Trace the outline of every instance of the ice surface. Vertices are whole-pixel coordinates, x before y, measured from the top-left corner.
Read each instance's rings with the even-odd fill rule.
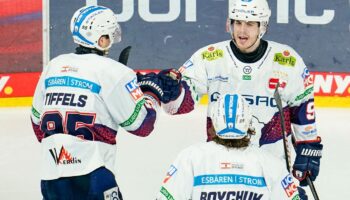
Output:
[[[161,112],[157,125],[152,135],[146,138],[140,138],[121,130],[118,134],[117,141],[118,145],[117,162],[117,179],[125,200],[153,200],[160,186],[166,172],[170,164],[181,150],[190,145],[197,142],[205,141],[206,111],[205,106],[199,106],[196,111],[186,115],[178,116],[170,116]],[[24,199],[37,200],[41,199],[39,174],[40,146],[35,137],[31,127],[29,106],[24,108],[0,108],[0,200]],[[319,135],[323,138],[324,149],[319,178],[314,182],[321,200],[334,199],[348,199],[350,195],[346,179],[350,179],[350,161],[349,157],[350,147],[350,109],[342,109],[318,108],[317,113],[317,123]],[[309,190],[309,199],[313,199]]]

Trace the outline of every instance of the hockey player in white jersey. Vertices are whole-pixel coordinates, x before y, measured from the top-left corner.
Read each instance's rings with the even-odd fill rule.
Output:
[[[41,190],[44,199],[68,199],[110,199],[123,200],[115,178],[114,163],[116,156],[116,135],[120,127],[135,135],[143,137],[147,136],[152,132],[156,120],[158,107],[163,96],[161,89],[157,84],[157,77],[149,77],[147,85],[138,83],[136,74],[133,70],[118,62],[106,57],[111,45],[121,40],[121,29],[117,21],[116,15],[108,8],[101,6],[88,6],[77,10],[72,18],[70,27],[74,41],[78,46],[75,53],[63,54],[51,60],[42,73],[36,89],[33,101],[31,119],[35,134],[42,147],[41,176]]]
[[[301,199],[306,200],[307,197],[302,189],[297,187],[297,185],[288,171],[283,160],[255,146],[249,145],[252,134],[254,134],[254,129],[252,123],[252,116],[250,112],[248,104],[242,96],[235,94],[223,94],[220,98],[212,104],[210,113],[213,125],[213,141],[193,145],[187,148],[180,153],[168,171],[156,200],[214,200],[229,199],[252,200],[292,200]],[[302,192],[300,196],[298,190]]]
[[[207,94],[209,103],[207,123],[207,136],[209,142],[214,137],[212,121],[210,117],[210,108],[220,95],[226,92],[230,92],[242,94],[252,107],[252,111],[262,124],[256,127],[257,137],[252,143],[273,153],[280,157],[284,157],[280,119],[273,94],[278,82],[280,83],[280,91],[282,98],[288,136],[292,131],[292,126],[296,137],[296,157],[293,167],[293,174],[301,181],[301,185],[307,185],[305,177],[309,176],[314,181],[319,172],[320,161],[322,148],[321,139],[318,135],[315,123],[315,116],[312,78],[302,59],[293,48],[287,45],[261,39],[267,30],[271,10],[265,0],[232,0],[227,27],[232,39],[225,41],[205,46],[194,53],[179,70],[183,76],[182,80],[178,85],[180,75],[174,76],[177,72],[173,70],[164,70],[159,73],[161,77],[166,76],[175,78],[171,91],[163,91],[170,94],[168,101],[164,101],[163,107],[167,113],[175,115],[191,112],[202,96]],[[319,152],[316,154],[307,154],[312,151]]]

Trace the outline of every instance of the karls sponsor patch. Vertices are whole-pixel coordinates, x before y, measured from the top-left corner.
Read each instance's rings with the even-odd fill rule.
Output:
[[[127,90],[130,94],[135,102],[137,102],[141,100],[142,100],[143,94],[143,93],[140,88],[137,82],[137,78],[134,78],[132,81],[128,82],[125,86]]]
[[[205,60],[212,61],[223,57],[223,50],[219,49],[215,49],[214,47],[209,47],[208,50],[204,51],[201,55],[202,55],[202,59]]]
[[[294,67],[296,63],[296,58],[292,56],[291,56],[289,51],[285,50],[285,51],[281,53],[276,53],[274,56],[274,60],[272,61],[279,63],[281,65],[285,66]]]

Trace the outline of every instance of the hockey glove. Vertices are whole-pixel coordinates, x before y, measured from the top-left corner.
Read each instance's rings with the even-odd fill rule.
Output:
[[[167,69],[160,71],[158,74],[158,76],[162,83],[162,87],[164,94],[162,100],[163,103],[167,103],[169,102],[177,99],[181,93],[182,86],[181,82],[182,76],[180,72],[178,70],[174,69]]]
[[[300,143],[297,144],[296,149],[296,156],[295,161],[293,167],[293,173],[294,177],[298,179],[300,181],[300,185],[303,186],[308,186],[307,182],[305,178],[306,178],[308,175],[313,182],[319,174],[320,160],[321,156],[322,158],[322,152],[323,146],[321,143],[321,139],[319,136],[316,141],[304,141]]]
[[[305,191],[302,187],[297,187],[300,199],[301,200],[308,200],[308,197]]]
[[[158,75],[153,72],[149,73],[144,75],[138,72],[136,75],[137,75],[137,78],[139,86],[141,89],[143,93],[151,95],[151,96],[157,100],[158,104],[160,104],[160,100],[161,102],[164,94],[164,93],[162,89],[161,81],[158,77]]]

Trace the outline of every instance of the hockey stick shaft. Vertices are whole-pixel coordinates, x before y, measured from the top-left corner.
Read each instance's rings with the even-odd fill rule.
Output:
[[[287,170],[291,173],[290,155],[288,146],[287,135],[285,124],[284,111],[283,113],[282,101],[280,95],[278,91],[279,85],[280,87],[279,81],[276,86],[276,88],[274,92],[274,96],[280,115],[282,132],[283,138],[284,148],[287,166]],[[315,200],[319,200],[319,198],[315,187],[312,181],[309,176],[306,176],[306,179],[308,183],[310,189],[312,193]],[[295,137],[293,133],[291,133],[291,137],[293,146],[295,145],[296,141]]]
[[[122,50],[119,56],[119,57],[118,61],[123,64],[126,65],[127,65],[130,52],[131,48],[131,46],[128,46]]]

